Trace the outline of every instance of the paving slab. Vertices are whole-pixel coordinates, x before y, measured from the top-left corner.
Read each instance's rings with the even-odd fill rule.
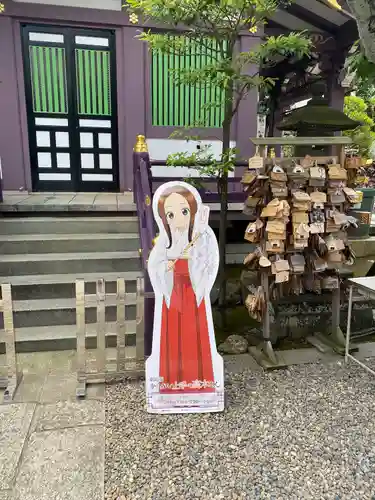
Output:
[[[68,373],[72,373],[76,372],[77,366],[76,362],[77,354],[75,350],[68,350],[66,351],[58,351],[49,353],[50,361],[49,373],[54,374]]]
[[[104,460],[105,438],[104,426],[91,426],[49,431],[31,434],[22,462],[14,489],[13,500],[104,500]]]
[[[245,354],[224,355],[224,362],[225,368],[228,373],[240,373],[244,370],[252,370],[256,372],[262,371],[262,369],[255,360],[250,354],[244,353]]]
[[[52,353],[48,352],[38,352],[34,353],[18,353],[18,363],[24,374],[48,374],[51,368]]]
[[[0,211],[13,212],[45,211],[50,212],[57,211],[61,212],[74,211],[109,211],[113,212],[122,211],[136,211],[136,207],[133,201],[133,194],[128,192],[124,193],[16,193],[4,192],[4,201],[0,207]]]
[[[93,206],[96,195],[95,193],[78,193],[72,200],[68,205],[68,210],[90,210]]]
[[[14,403],[36,403],[40,401],[40,397],[42,392],[45,380],[46,374],[24,374],[16,391],[14,398]]]
[[[93,400],[83,400],[81,401],[62,401],[54,403],[39,405],[36,409],[32,427],[32,432],[38,432],[56,429],[71,428],[77,426],[105,424],[105,409],[103,401]]]
[[[40,402],[45,403],[69,400],[74,400],[76,397],[77,375],[73,374],[49,374],[46,378],[40,397]]]
[[[366,342],[368,343],[363,343],[358,345],[359,349],[358,353],[355,353],[354,356],[358,359],[362,361],[366,359],[371,357],[375,357],[375,343],[373,342]]]
[[[31,195],[26,199],[19,201],[15,206],[17,211],[36,211],[43,210],[46,201],[54,198],[53,194],[47,193],[42,194],[35,194]]]
[[[93,205],[93,209],[99,211],[118,211],[117,196],[116,194],[108,193],[100,193],[95,197]]]
[[[290,366],[293,365],[317,363],[324,360],[328,361],[333,360],[337,360],[341,358],[340,356],[332,352],[330,353],[320,353],[317,349],[313,348],[305,348],[303,349],[296,349],[281,351],[277,351],[277,356],[281,355],[286,365]]]
[[[31,194],[26,198],[18,200],[18,205],[33,205],[34,203],[37,205],[42,205],[46,202],[45,201],[51,198],[53,198],[54,195],[51,193],[38,193],[34,194]]]
[[[126,211],[130,208],[131,208],[136,211],[136,206],[134,203],[133,194],[134,193],[131,192],[127,193],[118,193],[117,198],[117,203],[118,211]]]
[[[40,403],[51,403],[61,401],[69,401],[76,400],[77,377],[76,373],[62,373],[58,374],[54,373],[46,376],[44,384],[39,399]],[[86,399],[100,400],[101,402],[105,397],[105,384],[89,384],[87,387],[87,394]]]
[[[10,489],[12,485],[32,420],[35,409],[35,404],[13,404],[9,405],[0,405],[0,490]]]
[[[86,399],[89,400],[93,400],[104,401],[105,397],[105,392],[106,388],[105,384],[89,384],[86,388]]]
[[[76,370],[76,350],[68,350],[66,351],[50,351],[26,353],[18,353],[18,363],[19,369],[23,371],[24,374],[35,374],[39,375],[51,373],[74,373]],[[3,353],[0,357],[0,373],[3,374],[6,358]]]
[[[0,490],[0,500],[13,500],[12,494],[11,490]]]
[[[52,196],[45,200],[45,206],[53,208],[54,206],[57,207],[61,208],[63,206],[67,206],[71,201],[72,203],[77,194],[61,193]]]

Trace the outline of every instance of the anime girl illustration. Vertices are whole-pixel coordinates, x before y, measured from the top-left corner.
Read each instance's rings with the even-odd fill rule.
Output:
[[[223,361],[216,349],[210,299],[210,292],[216,278],[219,264],[219,254],[216,238],[208,223],[209,208],[203,205],[199,194],[196,189],[186,183],[173,181],[165,184],[158,188],[153,198],[153,213],[159,229],[159,235],[149,257],[148,266],[149,275],[155,294],[155,305],[152,353],[146,364],[146,379],[147,407],[149,412],[158,413],[206,412],[222,411],[224,407]]]

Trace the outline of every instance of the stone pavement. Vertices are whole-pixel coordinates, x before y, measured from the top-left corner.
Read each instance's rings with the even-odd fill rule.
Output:
[[[19,354],[19,364],[23,372],[23,379],[16,393],[15,400],[10,404],[0,404],[0,500],[104,500],[105,421],[105,389],[103,385],[89,386],[87,399],[79,401],[75,398],[76,380],[76,353],[72,351]],[[281,352],[286,365],[313,363],[325,364],[334,361],[344,362],[342,358],[334,354],[323,354],[314,349],[301,349]],[[246,370],[254,373],[263,371],[253,358],[247,354],[225,357],[227,375],[232,375]],[[361,344],[357,357],[362,360],[375,356],[375,343]],[[5,364],[0,354],[0,367]],[[0,389],[0,401],[2,401],[2,394]]]
[[[104,496],[104,480],[105,420],[104,400],[105,390],[104,386],[90,386],[88,392],[88,398],[78,402],[75,397],[76,377],[72,370],[75,360],[75,353],[52,353],[24,354],[20,355],[20,361],[24,374],[23,379],[18,389],[14,402],[0,405],[0,500],[102,500]],[[0,389],[0,401],[2,396]]]

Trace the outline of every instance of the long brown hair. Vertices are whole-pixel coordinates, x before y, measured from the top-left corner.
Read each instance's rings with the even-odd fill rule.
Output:
[[[188,236],[188,241],[191,242],[192,240],[192,234],[195,220],[195,216],[197,211],[197,202],[192,192],[185,188],[180,186],[176,186],[165,190],[159,199],[158,204],[158,213],[162,220],[163,224],[168,236],[169,242],[168,248],[170,248],[172,244],[172,237],[170,227],[168,224],[165,211],[165,202],[169,195],[174,193],[183,196],[186,200],[189,206],[190,210],[190,220]]]

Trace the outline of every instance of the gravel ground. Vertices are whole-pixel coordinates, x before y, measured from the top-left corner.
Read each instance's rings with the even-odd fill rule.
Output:
[[[257,391],[253,390],[253,373],[247,370],[227,376],[228,408],[223,414],[157,416],[146,414],[144,407],[144,390],[142,384],[121,384],[108,387],[106,399],[106,500],[179,500],[248,499],[299,500],[303,499],[324,500],[375,500],[375,379],[353,363],[346,369],[340,361],[327,365],[306,365],[275,372],[257,374],[259,385]]]

